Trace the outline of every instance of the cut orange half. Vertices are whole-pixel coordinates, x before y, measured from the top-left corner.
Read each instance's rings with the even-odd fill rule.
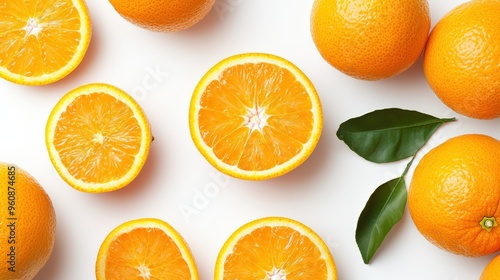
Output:
[[[138,174],[142,168],[147,158],[152,138],[149,124],[145,115],[138,103],[125,92],[111,85],[105,84],[89,84],[77,88],[69,92],[60,99],[50,114],[46,127],[46,144],[51,161],[60,176],[71,186],[80,191],[97,193],[115,190],[123,187],[130,183]]]
[[[197,270],[194,259],[187,244],[180,234],[169,224],[159,219],[149,218],[143,218],[126,222],[113,229],[104,240],[99,250],[96,262],[96,280],[116,280],[131,279],[144,280],[148,279],[195,280],[199,279]]]
[[[268,280],[284,279],[291,280],[337,280],[337,272],[334,260],[327,246],[320,236],[307,226],[297,221],[283,217],[266,217],[249,222],[242,226],[233,233],[224,244],[216,260],[214,280],[253,280],[257,279]]]
[[[34,85],[42,85],[51,83],[61,79],[74,70],[81,62],[89,46],[91,35],[91,22],[86,4],[83,0],[0,0],[0,77],[19,84]]]
[[[320,99],[312,83],[300,69],[289,61],[274,55],[259,53],[246,53],[227,58],[219,62],[204,75],[196,87],[190,103],[189,118],[191,136],[195,145],[206,159],[219,170],[236,178],[259,180],[280,176],[294,169],[306,160],[314,149],[320,137],[323,121]]]

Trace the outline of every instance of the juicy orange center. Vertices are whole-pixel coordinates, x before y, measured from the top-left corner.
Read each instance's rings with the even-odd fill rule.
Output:
[[[320,251],[314,243],[308,237],[301,234],[292,228],[280,226],[271,227],[267,226],[257,229],[239,239],[233,248],[232,252],[227,257],[224,264],[224,279],[235,279],[246,280],[255,279],[278,280],[285,279],[289,280],[300,279],[304,280],[311,279],[325,279],[327,272],[326,262],[322,256]]]
[[[61,0],[29,1],[0,0],[0,34],[0,67],[4,67],[13,73],[35,77],[54,72],[67,64],[74,55],[81,39],[80,26],[80,15],[71,0]]]
[[[306,89],[289,70],[270,63],[248,63],[229,67],[220,73],[217,79],[212,81],[206,88],[200,100],[201,107],[198,115],[199,127],[203,141],[211,148],[217,158],[229,165],[235,166],[243,170],[267,170],[284,163],[300,153],[304,144],[308,142],[312,133],[314,118],[312,111],[312,102]]]
[[[129,232],[121,234],[111,243],[107,253],[105,274],[107,279],[111,280],[116,279],[135,279],[139,280],[160,279],[191,279],[190,271],[188,266],[175,242],[162,230],[155,228],[136,228]]]
[[[39,23],[37,19],[31,18],[29,18],[27,23],[25,27],[26,33],[26,37],[32,35],[36,37],[38,37],[38,35],[42,29],[42,25],[40,24]]]
[[[103,183],[122,178],[130,169],[140,148],[142,136],[141,128],[132,110],[123,102],[105,93],[93,93],[80,96],[73,101],[60,116],[54,135],[54,145],[64,166],[72,176],[85,182]]]
[[[269,116],[265,113],[265,109],[256,107],[252,108],[248,108],[247,110],[247,114],[245,118],[245,122],[246,126],[251,130],[249,131],[257,130],[262,131],[263,129],[267,124],[267,120]]]
[[[286,274],[280,269],[273,268],[273,270],[267,274],[267,276],[266,280],[286,280]]]

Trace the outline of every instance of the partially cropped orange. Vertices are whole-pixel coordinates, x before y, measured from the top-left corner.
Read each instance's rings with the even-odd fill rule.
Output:
[[[0,235],[2,239],[0,246],[2,254],[2,261],[0,265],[0,279],[19,280],[32,280],[46,263],[51,255],[54,244],[56,232],[56,215],[50,198],[41,185],[27,171],[16,165],[5,163],[0,163],[0,207]]]
[[[430,28],[430,14],[427,0],[314,0],[311,15],[311,32],[314,43],[322,57],[331,65],[345,74],[359,79],[370,80],[377,80],[391,77],[399,74],[407,69],[417,61],[424,48]]]
[[[52,83],[63,78],[73,71],[81,62],[90,44],[91,32],[91,22],[87,7],[83,0],[46,0],[42,1],[32,0],[0,0],[0,77],[15,83],[29,85],[42,85]]]
[[[148,156],[152,137],[149,123],[144,112],[138,103],[124,91],[112,85],[95,83],[83,85],[72,90],[65,94],[54,107],[47,121],[45,136],[46,144],[51,161],[60,176],[72,187],[81,191],[95,193],[107,192],[119,189],[127,185],[134,180],[141,170]]]
[[[136,25],[152,31],[163,32],[174,32],[184,30],[194,25],[203,19],[209,13],[216,0],[171,0],[167,1],[163,0],[108,0],[114,8],[123,18]]]
[[[232,176],[244,179],[261,180],[280,176],[294,169],[304,162],[313,151],[320,137],[323,121],[320,99],[312,83],[300,69],[289,61],[279,56],[262,53],[245,53],[226,58],[219,62],[208,71],[198,83],[192,96],[189,113],[189,121],[191,136],[196,146],[205,158],[220,171]]]
[[[482,273],[479,280],[498,280],[500,276],[500,255],[494,258],[487,264]]]
[[[472,257],[482,256],[496,252],[500,250],[500,205],[500,141],[489,136],[480,134],[466,134],[451,138],[425,154],[415,169],[411,182],[408,195],[408,201],[409,211],[416,227],[424,237],[437,246],[452,253]]]
[[[337,280],[337,269],[333,258],[327,246],[318,234],[307,226],[293,219],[282,217],[265,217],[246,223],[236,230],[226,241],[220,251],[216,261],[214,280],[253,280],[257,279],[270,280],[280,279],[295,280]]]
[[[424,54],[424,70],[426,78],[430,86],[443,103],[458,113],[470,117],[480,119],[491,119],[500,117],[500,0],[473,0],[464,3],[449,12],[436,24],[431,33]]]
[[[109,233],[104,240],[98,252],[96,263],[96,280],[113,280],[134,279],[138,280],[151,279],[156,279],[161,280],[165,279],[174,280],[199,280],[198,273],[194,259],[187,244],[181,235],[169,224],[162,220],[153,218],[142,218],[125,222],[118,226]]]

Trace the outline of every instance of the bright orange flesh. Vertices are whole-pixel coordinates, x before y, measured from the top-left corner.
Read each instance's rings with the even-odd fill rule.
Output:
[[[436,24],[431,33],[425,50],[423,63],[425,76],[430,86],[443,103],[458,113],[470,117],[480,119],[500,118],[500,0],[474,0],[465,2],[449,12]]]
[[[83,58],[90,42],[91,24],[85,3],[80,0],[56,0],[36,1],[32,0],[24,1],[0,0],[0,50],[0,76],[10,81],[22,84],[35,85],[47,84],[59,80],[75,69]]]
[[[196,268],[189,249],[182,238],[171,226],[160,220],[156,219],[140,219],[127,222],[121,225],[115,229],[107,236],[100,249],[96,265],[97,280],[110,280],[133,279],[139,280],[152,279],[176,279],[181,280],[198,279]]]
[[[171,238],[165,234],[162,230],[157,229],[137,228],[116,238],[109,249],[106,264],[106,279],[128,279],[143,267],[148,269],[150,274],[159,279],[184,279],[183,277],[189,276],[189,269],[178,248]]]
[[[227,240],[218,256],[215,272],[215,279],[238,279],[243,280],[266,279],[299,279],[304,280],[337,279],[336,268],[332,257],[328,249],[320,237],[307,227],[295,221],[286,218],[276,217],[270,217],[251,222],[241,227]]]
[[[108,85],[92,84],[75,89],[62,98],[51,114],[47,127],[47,144],[53,162],[59,172],[68,183],[79,190],[95,192],[108,191],[124,186],[135,177],[144,163],[148,153],[151,136],[146,118],[137,103],[122,91]]]
[[[55,133],[53,143],[61,156],[61,160],[75,178],[87,182],[103,183],[121,178],[131,167],[140,148],[141,130],[132,110],[123,102],[105,93],[94,93],[87,95],[83,95],[74,100],[60,116]],[[75,125],[75,116],[80,125]]]
[[[246,54],[226,59],[211,69],[198,85],[193,96],[190,113],[190,122],[192,135],[198,147],[209,161],[233,176],[252,179],[275,176],[291,170],[308,156],[316,144],[322,127],[321,105],[314,88],[303,74],[294,66],[280,58],[263,54]]]
[[[441,248],[453,253],[473,257],[482,256],[496,252],[500,250],[500,228],[498,224],[500,220],[500,141],[489,136],[477,134],[467,134],[452,138],[431,150],[421,159],[414,172],[408,194],[408,203],[409,211],[417,229],[431,242]]]
[[[244,170],[266,170],[283,163],[290,158],[298,154],[311,135],[313,119],[311,111],[312,105],[309,97],[304,88],[289,71],[270,64],[259,63],[234,66],[221,72],[221,79],[210,83],[200,101],[202,107],[199,112],[200,126],[203,135],[203,139],[219,158],[224,157],[225,162],[231,165],[235,165]],[[231,146],[225,145],[225,139],[239,139],[243,141],[233,141],[237,145]],[[258,75],[265,72],[274,73],[268,77]],[[263,126],[260,130],[258,121],[269,124]],[[259,117],[260,114],[268,116],[267,120]],[[247,76],[256,77],[250,80],[245,80]],[[274,157],[267,156],[274,153]],[[260,90],[267,87],[267,90]]]

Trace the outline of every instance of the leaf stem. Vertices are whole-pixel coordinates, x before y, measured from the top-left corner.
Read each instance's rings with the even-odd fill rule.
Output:
[[[400,221],[404,213],[407,202],[407,190],[405,178],[418,153],[425,145],[438,128],[444,123],[456,121],[456,118],[444,118],[440,119],[433,116],[415,111],[393,108],[377,110],[356,118],[352,118],[341,124],[337,132],[337,137],[346,143],[349,148],[362,157],[372,162],[384,163],[397,161],[411,157],[400,177],[391,180],[377,187],[368,200],[358,219],[355,238],[365,264],[369,263],[387,235],[392,229],[394,225]],[[484,225],[485,229],[491,228],[492,221],[486,218]]]
[[[402,177],[404,177],[407,173],[416,156],[417,153],[415,153],[412,157],[410,161],[407,164],[404,171],[403,172],[401,176]]]

